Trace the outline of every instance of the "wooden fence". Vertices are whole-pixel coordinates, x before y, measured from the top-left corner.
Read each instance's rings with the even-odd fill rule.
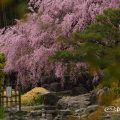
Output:
[[[15,85],[11,85],[13,86],[5,86],[7,87],[4,86],[2,90],[0,92],[0,106],[4,108],[6,112],[7,111],[21,111],[21,96],[20,87]],[[9,88],[12,90],[7,89]]]

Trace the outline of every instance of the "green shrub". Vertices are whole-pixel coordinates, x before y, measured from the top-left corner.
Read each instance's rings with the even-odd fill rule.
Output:
[[[5,112],[4,108],[0,107],[0,120],[3,120],[5,117]]]
[[[0,53],[0,91],[2,88],[3,81],[4,77],[4,73],[3,71],[5,64],[5,55],[2,53]]]
[[[44,102],[44,96],[40,95],[39,95],[35,97],[34,100],[34,104],[37,104],[42,105]]]
[[[119,120],[119,117],[115,115],[114,116],[113,115],[111,120]]]

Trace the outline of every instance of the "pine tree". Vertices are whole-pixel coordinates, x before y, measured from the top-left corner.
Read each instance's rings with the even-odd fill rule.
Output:
[[[67,59],[68,61],[73,60],[75,61],[75,58],[77,58],[76,61],[80,61],[85,62],[89,64],[89,68],[96,71],[100,70],[103,75],[102,83],[106,86],[106,85],[110,87],[111,85],[111,81],[116,81],[119,88],[120,84],[120,26],[120,9],[116,9],[110,8],[105,10],[104,11],[102,14],[96,16],[96,17],[93,23],[92,23],[88,26],[81,32],[77,32],[72,34],[70,40],[70,45],[74,48],[74,52],[73,50],[72,53],[69,51],[63,53],[63,51],[60,52],[60,51],[55,54],[51,56],[50,55],[50,60],[56,61],[55,60]],[[69,55],[69,59],[68,57]]]

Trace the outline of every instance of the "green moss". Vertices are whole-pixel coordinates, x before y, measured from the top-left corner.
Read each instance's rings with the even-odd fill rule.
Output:
[[[0,53],[0,91],[2,88],[3,81],[4,77],[4,73],[3,71],[5,64],[5,55],[2,53]]]
[[[113,115],[111,120],[119,120],[119,116]]]
[[[0,120],[4,120],[5,116],[5,111],[1,106],[0,108]]]
[[[75,116],[71,115],[69,116],[68,116],[67,120],[80,120]]]

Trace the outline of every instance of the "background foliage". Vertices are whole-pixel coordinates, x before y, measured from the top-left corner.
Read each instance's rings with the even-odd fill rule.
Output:
[[[19,19],[24,15],[27,8],[26,7],[27,3],[26,5],[26,0],[0,0],[0,28],[2,28],[2,27],[15,24],[14,18],[15,19]]]
[[[84,62],[88,63],[89,67],[96,71],[101,71],[101,72],[103,76],[103,85],[106,86],[112,87],[111,81],[116,81],[119,88],[120,82],[120,62],[119,64],[120,58],[120,32],[119,28],[120,22],[120,9],[114,9],[110,8],[105,10],[104,10],[102,14],[96,16],[95,21],[93,22],[88,26],[81,32],[73,33],[71,36],[71,41],[68,41],[74,49],[71,54],[71,51],[60,51],[50,57],[50,60],[54,60],[52,61],[64,59],[70,61],[77,61]]]
[[[0,91],[3,84],[4,77],[4,73],[3,70],[4,72],[3,68],[4,70],[5,61],[5,57],[3,53],[0,53]]]

